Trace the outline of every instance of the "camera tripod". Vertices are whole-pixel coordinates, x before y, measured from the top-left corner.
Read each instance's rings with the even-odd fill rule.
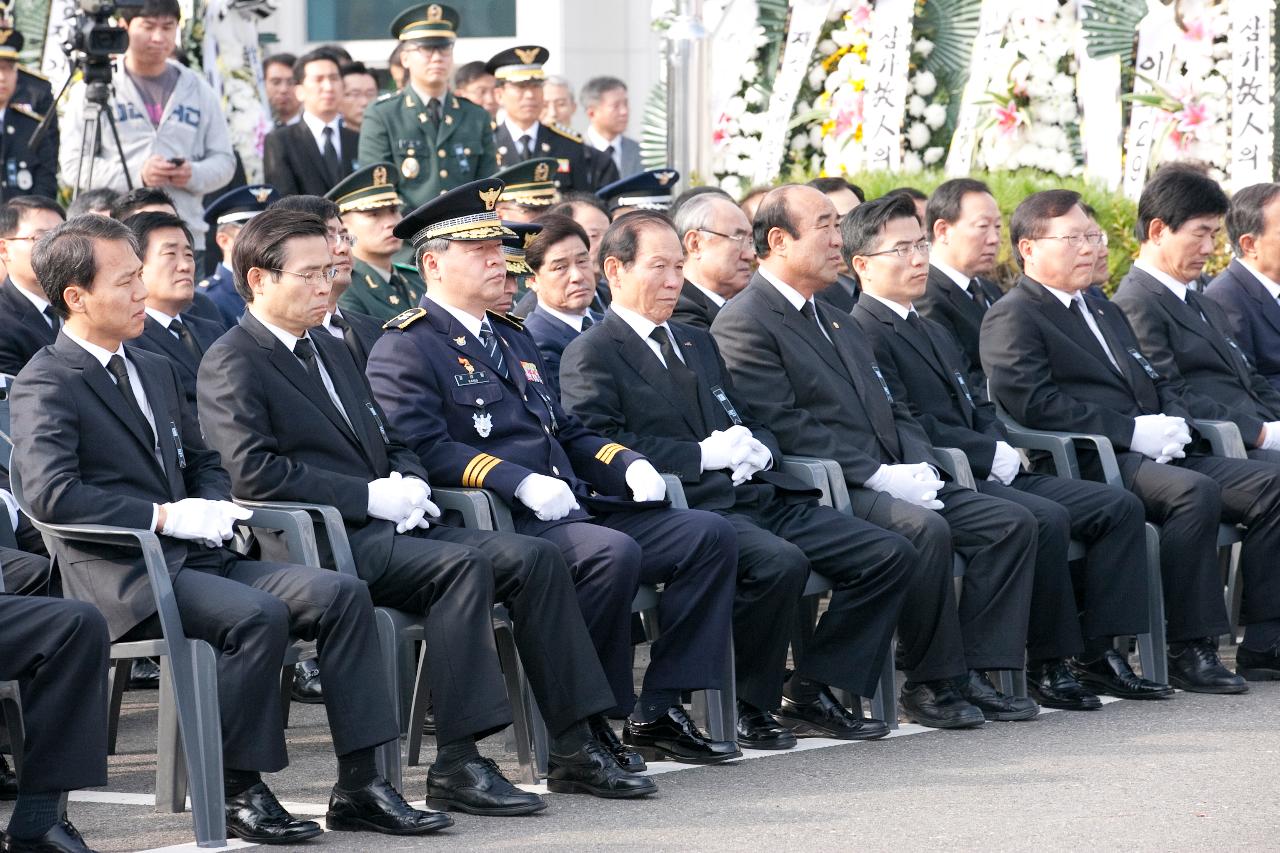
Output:
[[[80,152],[72,198],[76,198],[84,189],[92,187],[94,162],[100,144],[103,119],[111,132],[128,191],[134,187],[110,102],[112,93],[111,81],[113,69],[109,61],[91,60],[87,62],[78,60],[72,67],[67,79],[49,111],[35,130],[29,143],[34,150],[49,128],[58,106],[73,81],[77,70],[82,70],[86,88]],[[86,160],[89,166],[85,174]]]

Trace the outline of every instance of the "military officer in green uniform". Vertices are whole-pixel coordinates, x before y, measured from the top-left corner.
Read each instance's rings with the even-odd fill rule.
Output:
[[[554,176],[562,193],[572,190],[592,191],[619,179],[618,169],[609,155],[583,144],[582,138],[560,125],[540,123],[544,104],[543,85],[545,77],[543,66],[549,57],[548,49],[535,45],[510,48],[494,56],[486,64],[486,68],[497,80],[497,98],[505,114],[504,121],[497,126],[494,134],[498,164],[505,167],[536,158],[553,158],[556,162]]]
[[[557,159],[549,158],[533,158],[502,169],[492,177],[504,182],[505,186],[495,208],[502,219],[507,221],[530,222],[560,200],[556,178]]]
[[[453,48],[460,15],[449,6],[433,3],[411,7],[396,18],[390,31],[403,44],[399,59],[407,71],[407,82],[402,90],[373,104],[366,110],[360,134],[359,159],[361,163],[392,162],[399,175],[399,191],[410,210],[457,186],[491,175],[497,169],[492,119],[484,109],[448,90],[453,64]]]
[[[393,230],[400,220],[403,200],[397,191],[398,174],[393,163],[375,162],[354,172],[325,195],[337,205],[342,221],[354,239],[351,249],[353,266],[351,284],[339,299],[338,304],[343,310],[367,314],[382,323],[416,305],[425,291],[419,280],[410,280],[394,266],[392,257],[401,249],[403,241],[394,235]]]

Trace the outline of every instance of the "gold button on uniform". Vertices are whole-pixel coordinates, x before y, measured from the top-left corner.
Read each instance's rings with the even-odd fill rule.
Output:
[[[447,178],[448,176],[448,171],[444,169],[441,169],[439,173],[440,177],[443,178]]]
[[[446,158],[447,154],[444,148],[440,148],[437,153],[439,158]]]

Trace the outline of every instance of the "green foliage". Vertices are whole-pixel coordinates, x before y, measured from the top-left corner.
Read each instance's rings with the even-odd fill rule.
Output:
[[[780,66],[788,26],[789,0],[758,0],[758,23],[764,30],[767,40],[761,51],[761,73],[760,84],[766,93],[771,91],[774,77]]]
[[[661,168],[667,165],[668,124],[667,105],[668,89],[665,81],[659,81],[650,92],[644,104],[641,121],[641,134],[639,142],[642,162],[647,169]]]
[[[1135,55],[1137,26],[1147,12],[1147,3],[1142,0],[1094,0],[1086,7],[1083,25],[1088,55],[1095,58],[1119,55],[1123,66],[1131,66]]]
[[[938,82],[938,89],[932,100],[948,106],[947,124],[942,128],[942,137],[949,139],[953,131],[964,86],[967,82],[973,43],[978,35],[981,0],[919,0],[914,27],[913,38],[924,38],[933,43],[933,49],[923,63],[923,67],[934,75]]]

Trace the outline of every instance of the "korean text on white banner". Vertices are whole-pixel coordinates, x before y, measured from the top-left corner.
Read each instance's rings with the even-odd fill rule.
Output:
[[[1228,43],[1231,60],[1231,136],[1228,175],[1232,192],[1256,183],[1273,181],[1273,118],[1275,89],[1272,69],[1274,0],[1250,0],[1250,2],[1234,2],[1228,5],[1229,23]]]
[[[951,178],[967,176],[971,170],[975,147],[980,129],[979,122],[982,102],[987,101],[993,70],[992,58],[996,56],[1003,39],[1005,29],[1014,7],[1013,0],[983,0],[979,16],[978,32],[972,49],[969,75],[963,91],[955,128],[945,165],[946,175]]]
[[[865,168],[874,171],[898,172],[902,165],[901,134],[907,98],[910,91],[908,67],[912,41],[912,23],[915,7],[914,0],[878,0],[873,13],[871,37],[867,62],[869,70],[864,127]]]
[[[1152,83],[1165,84],[1175,63],[1175,49],[1183,34],[1176,21],[1174,4],[1166,5],[1158,0],[1148,3],[1148,12],[1139,25],[1134,87],[1134,94],[1147,94],[1153,91]],[[1146,181],[1159,120],[1158,108],[1134,101],[1124,148],[1125,161],[1124,165],[1123,190],[1127,197],[1135,200],[1139,198]]]

